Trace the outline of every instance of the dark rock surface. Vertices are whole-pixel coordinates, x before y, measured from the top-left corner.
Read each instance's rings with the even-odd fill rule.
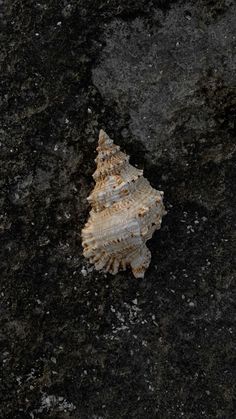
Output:
[[[1,36],[0,134],[1,156],[0,174],[1,194],[0,235],[1,245],[1,325],[0,340],[1,346],[0,417],[6,419],[50,418],[97,419],[143,418],[154,419],[235,418],[235,260],[235,158],[236,146],[233,128],[235,61],[234,2],[230,0],[168,1],[95,1],[5,1],[0,2]],[[152,262],[144,280],[135,281],[129,271],[113,277],[94,272],[82,257],[80,232],[88,214],[86,197],[91,189],[97,136],[101,126],[131,157],[131,162],[142,168],[154,187],[164,190],[167,212],[162,229],[151,239]]]

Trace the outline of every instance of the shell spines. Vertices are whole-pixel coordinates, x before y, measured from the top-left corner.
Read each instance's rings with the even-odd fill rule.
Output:
[[[82,231],[82,243],[84,250],[84,256],[95,265],[95,269],[115,274],[120,270],[125,270],[129,265],[135,277],[142,278],[150,263],[151,254],[145,243],[150,239],[154,231],[161,226],[162,217],[165,213],[163,202],[163,193],[153,189],[147,179],[143,178],[143,171],[136,168],[129,164],[129,157],[124,153],[120,151],[120,147],[115,145],[105,132],[101,129],[97,148],[98,154],[96,160],[97,168],[93,176],[96,183],[94,189],[87,199],[92,206],[89,219]]]

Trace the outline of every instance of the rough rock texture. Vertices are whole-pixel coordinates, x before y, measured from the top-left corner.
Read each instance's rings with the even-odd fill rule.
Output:
[[[235,139],[233,134],[235,58],[233,54],[235,38],[233,18],[235,7],[232,0],[166,1],[123,0],[39,1],[5,0],[0,2],[1,49],[0,120],[1,162],[0,166],[1,204],[0,224],[1,256],[0,299],[1,333],[0,417],[6,419],[54,418],[93,419],[147,418],[154,419],[231,419],[235,418],[235,263],[236,239],[234,234],[236,204]],[[163,189],[168,212],[161,231],[157,232],[150,243],[152,262],[144,280],[134,280],[128,271],[113,277],[93,272],[82,257],[80,232],[88,214],[87,197],[92,188],[96,142],[99,128],[105,128],[111,137],[120,139],[120,144],[156,189]]]

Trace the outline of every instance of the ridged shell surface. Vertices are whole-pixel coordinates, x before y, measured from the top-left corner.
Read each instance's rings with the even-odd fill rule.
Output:
[[[120,147],[114,144],[105,132],[101,129],[97,148],[98,154],[95,160],[97,168],[93,176],[96,183],[94,188],[88,199],[92,207],[89,218],[82,231],[82,243],[84,256],[95,265],[95,270],[102,270],[114,274],[130,266],[135,277],[143,277],[151,259],[151,254],[145,243],[151,238],[155,230],[161,227],[162,216],[166,214],[163,203],[163,193],[154,189],[143,175],[143,171],[136,168],[129,164],[129,156],[120,151]]]

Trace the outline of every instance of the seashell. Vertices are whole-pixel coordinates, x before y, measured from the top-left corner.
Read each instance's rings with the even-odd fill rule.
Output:
[[[95,269],[115,274],[120,270],[125,270],[129,265],[135,277],[143,278],[146,270],[150,264],[151,254],[146,245],[147,240],[151,238],[155,230],[161,228],[162,216],[166,214],[163,202],[163,192],[154,189],[143,175],[143,171],[136,168],[129,164],[129,156],[120,151],[120,147],[114,144],[107,134],[101,129],[97,148],[98,154],[95,160],[97,168],[93,175],[96,184],[92,192],[87,199],[92,207],[89,218],[82,231],[82,243],[84,256],[95,265]]]

